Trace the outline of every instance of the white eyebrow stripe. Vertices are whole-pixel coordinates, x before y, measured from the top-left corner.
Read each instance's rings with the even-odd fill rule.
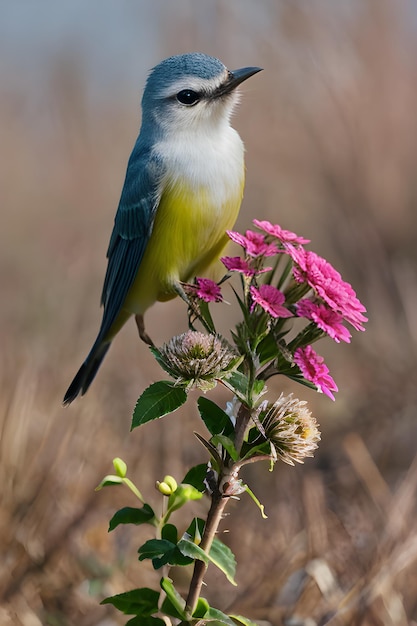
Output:
[[[214,90],[224,83],[228,76],[228,71],[226,68],[224,72],[210,79],[204,79],[194,76],[185,76],[171,84],[161,92],[163,97],[170,97],[176,95],[180,90],[189,89],[198,92],[210,91]]]

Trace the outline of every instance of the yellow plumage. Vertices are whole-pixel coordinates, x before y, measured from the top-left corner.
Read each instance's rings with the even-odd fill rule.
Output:
[[[237,218],[242,198],[244,181],[242,173],[242,181],[238,192],[221,206],[214,205],[210,198],[210,190],[202,187],[194,189],[178,182],[173,186],[169,186],[162,196],[155,219],[153,230],[135,280],[126,299],[123,309],[130,314],[143,314],[156,300],[165,301],[175,297],[174,284],[191,281],[196,276],[207,275],[210,271],[210,267],[217,261],[228,240],[225,231],[232,228]]]

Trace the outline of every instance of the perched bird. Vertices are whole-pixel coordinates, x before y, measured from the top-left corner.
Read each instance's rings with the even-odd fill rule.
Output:
[[[262,69],[250,66],[230,72],[219,59],[199,53],[191,53],[166,58],[150,72],[142,98],[142,123],[139,135],[129,160],[124,184],[107,253],[108,263],[101,300],[104,309],[102,323],[93,347],[66,392],[63,402],[67,406],[79,395],[87,391],[114,337],[130,316],[134,314],[141,339],[153,345],[144,328],[144,312],[157,301],[166,301],[178,295],[187,300],[181,284],[204,274],[219,257],[227,242],[226,230],[232,228],[239,212],[244,187],[244,147],[238,134],[230,125],[230,118],[238,97],[236,90],[239,84]]]

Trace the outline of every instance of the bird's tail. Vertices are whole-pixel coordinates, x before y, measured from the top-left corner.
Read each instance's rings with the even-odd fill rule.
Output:
[[[63,405],[66,406],[70,404],[79,394],[84,395],[95,377],[98,370],[111,344],[107,342],[96,341],[88,356],[78,371],[70,385],[63,399]]]

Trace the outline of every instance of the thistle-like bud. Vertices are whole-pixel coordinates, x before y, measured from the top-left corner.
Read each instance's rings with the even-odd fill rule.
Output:
[[[303,463],[305,457],[312,457],[320,439],[320,434],[317,423],[306,406],[307,402],[294,398],[292,394],[285,396],[281,393],[280,397],[273,405],[269,405],[260,420],[265,431],[265,434],[271,445],[272,454],[275,460],[280,459],[286,463],[292,465],[296,462]]]
[[[154,348],[152,350],[159,363],[178,383],[183,385],[188,390],[196,386],[204,392],[214,388],[219,380],[228,376],[241,360],[226,341],[218,335],[189,330],[183,334],[173,337],[169,342],[158,349]]]

